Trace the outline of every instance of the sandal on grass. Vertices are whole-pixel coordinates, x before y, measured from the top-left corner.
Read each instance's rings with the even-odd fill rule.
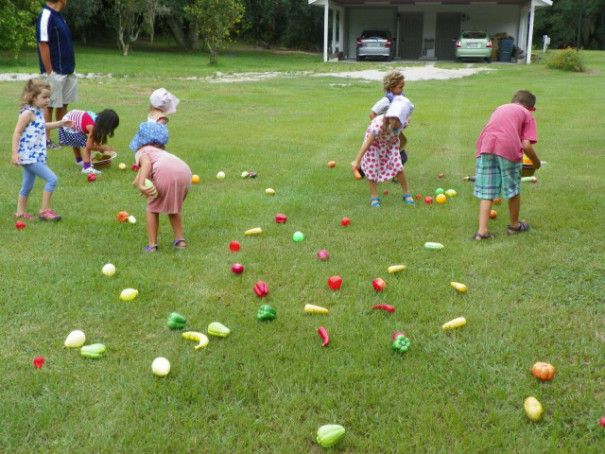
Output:
[[[481,234],[478,232],[474,233],[476,234],[470,239],[473,240],[477,241],[488,240],[492,239],[495,237],[491,233]]]
[[[176,249],[183,249],[187,248],[187,244],[185,240],[186,239],[175,239],[173,243],[173,248]]]
[[[511,225],[507,225],[507,233],[508,235],[512,235],[529,231],[530,230],[530,226],[527,222],[521,221],[519,221],[517,227],[512,227]]]
[[[148,253],[157,252],[158,250],[158,246],[156,245],[149,245],[144,247],[144,252]]]
[[[381,202],[379,197],[372,197],[370,200],[370,206],[374,208],[380,208],[381,206]]]
[[[407,205],[415,205],[415,203],[414,199],[411,194],[407,193],[408,194],[403,194],[402,198],[403,202]]]
[[[32,220],[36,218],[32,215],[28,213],[23,213],[19,214],[15,213],[14,216],[15,219],[19,219]]]

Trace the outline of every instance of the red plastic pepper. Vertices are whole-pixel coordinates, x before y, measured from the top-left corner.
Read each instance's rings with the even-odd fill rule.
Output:
[[[394,306],[386,304],[380,304],[372,306],[372,309],[379,310],[383,310],[390,313],[394,313],[396,309],[395,308]]]
[[[319,335],[323,342],[322,343],[322,347],[326,347],[330,342],[329,334],[326,328],[324,327],[319,327],[317,330],[318,335]]]

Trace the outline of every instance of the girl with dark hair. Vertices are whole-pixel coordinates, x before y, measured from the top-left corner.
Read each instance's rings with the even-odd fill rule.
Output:
[[[113,137],[115,129],[119,126],[119,118],[116,112],[111,109],[106,109],[97,114],[90,112],[79,110],[74,110],[70,111],[65,115],[64,120],[68,120],[73,123],[73,127],[59,129],[59,140],[62,145],[72,146],[75,158],[77,163],[82,165],[82,174],[98,174],[101,172],[93,168],[90,161],[91,151],[97,151],[104,152],[113,150],[110,146],[106,145],[108,138]]]

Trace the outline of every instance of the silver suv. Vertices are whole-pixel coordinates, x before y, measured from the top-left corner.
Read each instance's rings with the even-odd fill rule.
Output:
[[[391,33],[389,31],[371,30],[366,30],[357,38],[356,42],[357,52],[356,57],[358,61],[366,59],[375,58],[385,59],[389,61],[393,60],[393,41]]]

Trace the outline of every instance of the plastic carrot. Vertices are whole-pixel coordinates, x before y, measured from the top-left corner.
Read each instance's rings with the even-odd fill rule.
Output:
[[[330,342],[329,334],[326,328],[322,326],[317,329],[318,334],[322,340],[322,347],[327,347]]]
[[[396,309],[395,308],[394,306],[387,304],[378,304],[373,306],[372,305],[372,309],[378,310],[382,310],[390,313],[394,313]]]

